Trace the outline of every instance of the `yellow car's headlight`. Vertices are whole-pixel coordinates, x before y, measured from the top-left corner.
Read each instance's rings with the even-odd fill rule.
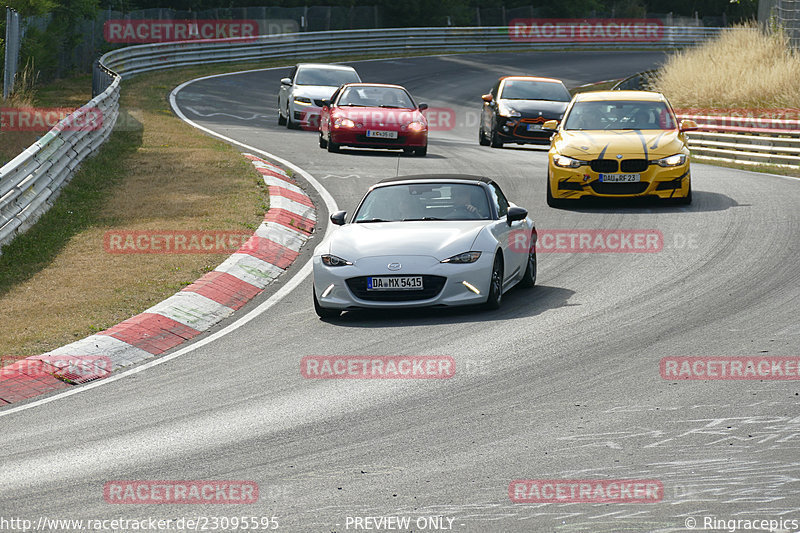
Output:
[[[556,166],[564,168],[577,168],[586,164],[585,162],[559,154],[556,154],[553,158],[553,162]]]
[[[684,165],[688,157],[684,154],[676,154],[671,156],[670,156],[654,161],[654,163],[659,165],[663,167],[674,167]]]

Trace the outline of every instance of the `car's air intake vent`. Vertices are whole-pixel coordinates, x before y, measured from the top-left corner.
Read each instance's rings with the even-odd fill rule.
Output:
[[[603,173],[613,173],[618,171],[618,165],[616,160],[608,159],[595,159],[590,162],[590,167],[594,172]]]
[[[440,293],[444,286],[447,278],[442,276],[423,275],[423,289],[419,290],[399,290],[367,291],[367,278],[363,276],[347,279],[346,284],[355,297],[363,300],[374,301],[384,301],[388,302],[407,301],[424,300],[436,297]]]
[[[603,194],[612,195],[617,194],[622,195],[639,194],[645,191],[650,184],[646,182],[620,183],[605,183],[596,181],[591,183],[592,189],[599,194]]]
[[[627,159],[620,162],[620,166],[621,172],[626,173],[638,173],[645,172],[648,168],[649,164],[646,159]]]

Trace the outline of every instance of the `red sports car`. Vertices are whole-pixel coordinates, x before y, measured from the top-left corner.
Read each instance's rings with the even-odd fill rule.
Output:
[[[396,85],[357,83],[349,83],[341,86],[332,96],[330,100],[323,100],[323,106],[320,114],[319,137],[320,148],[327,148],[329,152],[338,152],[341,146],[372,148],[402,149],[406,152],[425,157],[427,150],[428,124],[421,111],[428,108],[427,104],[416,104],[406,89]]]

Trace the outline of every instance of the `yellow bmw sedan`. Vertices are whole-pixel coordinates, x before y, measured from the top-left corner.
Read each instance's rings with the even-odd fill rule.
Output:
[[[656,197],[683,204],[692,203],[689,153],[685,132],[698,128],[694,121],[684,120],[679,124],[667,99],[660,93],[645,91],[596,91],[576,94],[567,108],[561,122],[552,120],[544,123],[542,128],[554,131],[549,152],[547,203],[552,207],[564,207],[583,197],[621,198],[644,197]]]

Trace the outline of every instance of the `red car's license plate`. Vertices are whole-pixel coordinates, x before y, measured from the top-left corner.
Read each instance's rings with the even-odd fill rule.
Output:
[[[367,130],[367,137],[378,138],[393,139],[397,139],[397,132],[395,131]]]

